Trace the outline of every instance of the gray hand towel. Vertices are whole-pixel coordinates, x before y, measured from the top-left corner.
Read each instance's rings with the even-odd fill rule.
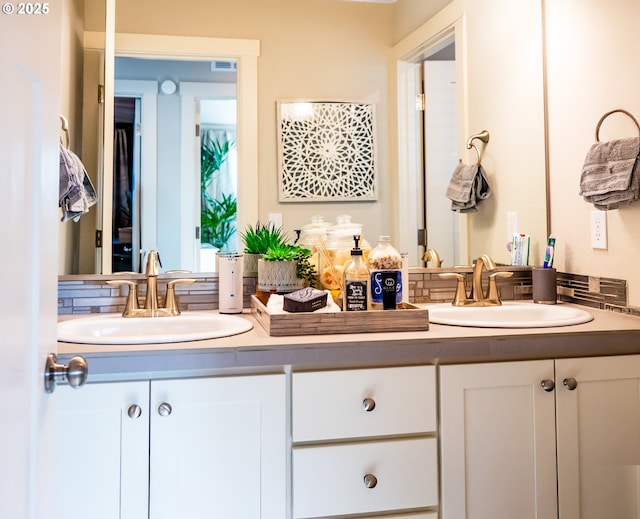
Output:
[[[486,173],[480,164],[466,165],[460,161],[455,169],[446,192],[446,196],[452,201],[451,208],[452,211],[464,213],[477,212],[477,205],[483,200],[487,199],[491,193],[491,188]]]
[[[65,222],[72,218],[77,222],[81,215],[87,213],[90,207],[97,202],[97,196],[94,188],[84,166],[79,158],[71,151],[61,145],[60,150],[59,195],[59,205],[62,210],[62,216],[61,221]]]
[[[640,198],[640,138],[629,138],[627,139],[619,139],[606,142],[597,142],[592,145],[585,159],[580,180],[580,195],[584,197],[585,201],[592,203],[598,208],[604,210],[616,209],[627,205]]]

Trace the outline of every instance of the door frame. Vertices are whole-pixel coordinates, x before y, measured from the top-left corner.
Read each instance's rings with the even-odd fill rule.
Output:
[[[416,95],[420,93],[422,59],[445,41],[453,36],[455,43],[457,87],[457,107],[458,135],[468,135],[467,113],[465,45],[464,30],[465,21],[462,0],[454,0],[418,29],[393,47],[392,52],[392,69],[395,73],[395,101],[397,132],[397,140],[391,144],[396,151],[397,161],[395,165],[398,189],[397,213],[398,217],[394,235],[399,236],[398,249],[409,251],[409,265],[419,265],[422,259],[416,245],[416,237],[407,232],[400,232],[401,229],[419,229],[421,225],[423,200],[421,200],[423,171],[421,154],[422,138],[421,117],[416,116]],[[469,263],[468,222],[466,215],[459,215],[459,246],[460,260]],[[459,137],[458,142],[458,152],[462,158],[465,153],[464,146]]]

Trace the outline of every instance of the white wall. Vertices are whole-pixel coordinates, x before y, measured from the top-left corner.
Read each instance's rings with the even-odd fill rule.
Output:
[[[81,137],[82,119],[81,105],[76,101],[82,91],[82,32],[83,6],[81,0],[68,0],[63,3],[61,53],[61,76],[62,80],[61,89],[62,94],[61,105],[61,113],[69,120],[70,134],[71,138],[70,149],[79,155],[82,141]],[[58,224],[58,272],[62,274],[72,272],[74,258],[73,254],[75,241],[74,234],[79,232],[78,224],[71,221]]]
[[[388,54],[393,42],[393,6],[389,4],[373,4],[335,0],[235,0],[231,2],[204,0],[188,0],[180,3],[180,8],[162,9],[153,0],[142,0],[134,2],[119,2],[116,14],[116,28],[118,32],[167,34],[229,38],[248,38],[261,40],[261,53],[259,59],[259,162],[258,211],[260,219],[266,220],[269,213],[282,213],[284,228],[290,231],[309,222],[312,215],[323,214],[326,221],[333,221],[338,214],[351,213],[354,221],[365,223],[364,231],[369,241],[375,241],[378,235],[388,233],[391,227],[387,212],[381,208],[390,208],[392,187],[389,172],[388,145]],[[374,101],[377,106],[379,201],[351,203],[278,203],[276,120],[276,101],[284,99],[331,100],[341,99]]]
[[[640,203],[618,210],[608,212],[608,251],[592,250],[590,242],[590,213],[593,208],[578,195],[581,169],[586,153],[593,142],[596,124],[602,115],[611,109],[624,108],[638,115],[640,111],[639,87],[640,83],[640,39],[637,34],[640,18],[640,3],[636,0],[564,0],[564,2],[546,1],[549,120],[549,147],[552,233],[556,236],[558,247],[556,265],[561,270],[580,274],[627,279],[629,283],[629,303],[635,306],[640,306],[640,270],[637,265],[640,254]],[[620,114],[607,119],[601,129],[601,140],[638,135],[635,127]]]
[[[545,156],[544,122],[542,16],[541,0],[494,0],[482,2],[466,0],[463,5],[466,24],[464,57],[467,81],[465,86],[468,108],[466,135],[460,134],[464,141],[471,135],[486,129],[490,132],[490,141],[484,148],[482,163],[490,179],[492,190],[491,196],[479,206],[479,212],[469,215],[469,250],[471,259],[488,252],[497,262],[510,264],[510,254],[507,249],[507,212],[518,212],[518,232],[530,234],[531,238],[530,265],[541,265],[547,239],[546,218]],[[465,160],[476,161],[475,152],[470,151]]]

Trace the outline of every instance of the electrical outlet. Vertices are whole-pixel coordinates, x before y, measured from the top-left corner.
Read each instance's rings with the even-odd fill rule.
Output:
[[[595,211],[591,211],[591,245],[593,249],[600,249],[607,250],[607,220],[605,211],[593,210]]]
[[[268,213],[268,221],[273,224],[276,228],[282,227],[282,213]]]

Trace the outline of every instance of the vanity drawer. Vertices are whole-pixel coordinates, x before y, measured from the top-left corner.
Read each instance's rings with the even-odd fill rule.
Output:
[[[434,366],[412,366],[407,367],[335,371],[294,373],[292,377],[292,408],[293,442],[319,441],[333,439],[431,432],[436,431],[436,395]]]
[[[438,504],[437,453],[437,443],[435,438],[420,438],[295,448],[293,454],[293,510],[295,519],[352,514],[363,514],[375,512],[432,507]]]

